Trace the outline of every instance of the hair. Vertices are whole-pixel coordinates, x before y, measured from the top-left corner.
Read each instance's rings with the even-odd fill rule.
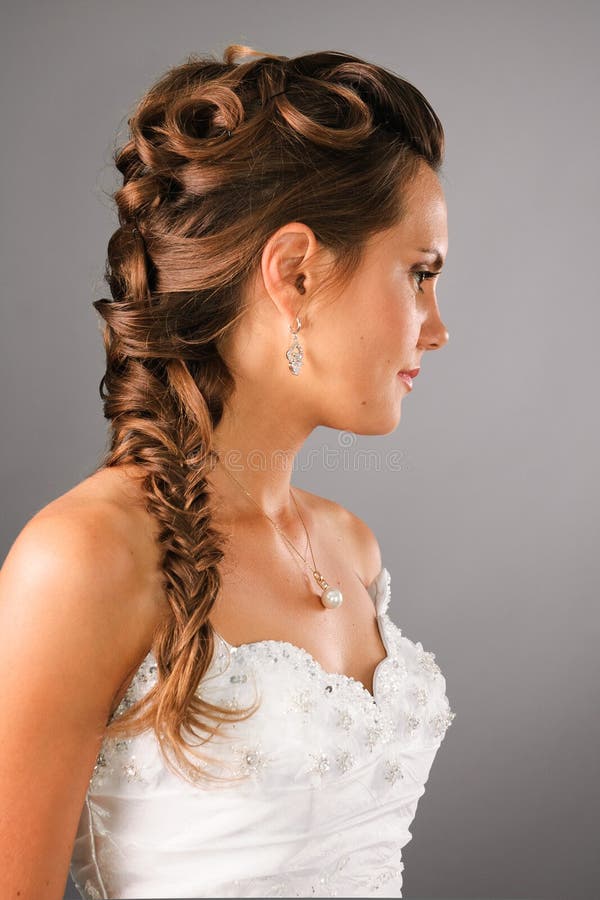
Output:
[[[401,221],[406,189],[421,161],[440,171],[445,139],[437,114],[417,88],[391,71],[341,51],[323,51],[287,58],[232,43],[225,49],[222,60],[192,54],[161,76],[138,102],[129,120],[129,139],[114,151],[114,162],[124,181],[113,195],[120,225],[109,239],[105,275],[112,297],[92,303],[101,317],[107,367],[99,385],[104,415],[110,422],[110,442],[98,468],[135,464],[146,510],[157,524],[163,584],[169,612],[155,632],[152,647],[157,666],[157,683],[139,700],[107,723],[106,735],[126,735],[153,728],[168,767],[195,782],[210,779],[206,751],[191,753],[198,766],[189,763],[191,747],[184,734],[204,735],[199,743],[205,744],[225,722],[249,718],[258,705],[235,710],[207,702],[198,688],[213,656],[215,636],[208,618],[221,588],[219,565],[225,554],[225,539],[211,520],[207,476],[214,462],[213,433],[236,382],[219,349],[246,309],[246,287],[259,268],[263,247],[273,232],[289,221],[302,221],[312,229],[320,247],[335,259],[327,281],[344,287],[359,267],[368,237]]]

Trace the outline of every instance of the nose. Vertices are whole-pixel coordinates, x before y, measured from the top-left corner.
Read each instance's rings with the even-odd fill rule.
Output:
[[[447,343],[449,339],[449,333],[445,326],[444,326],[442,322],[442,326],[438,336],[435,337],[430,340],[427,346],[427,349],[439,349]]]
[[[449,341],[449,333],[440,315],[437,299],[437,285],[430,281],[422,296],[422,307],[423,317],[418,345],[423,351],[440,349]]]
[[[418,345],[424,350],[432,350],[439,349],[445,345],[449,339],[449,333],[439,314],[436,307],[435,312],[426,319],[422,327]]]

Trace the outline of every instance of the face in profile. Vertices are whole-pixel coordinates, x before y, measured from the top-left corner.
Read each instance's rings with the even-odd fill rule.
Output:
[[[361,434],[386,434],[394,430],[400,421],[402,404],[411,389],[399,373],[426,367],[425,351],[442,348],[448,340],[448,332],[440,316],[436,294],[437,279],[448,249],[446,204],[438,177],[424,162],[404,192],[404,215],[399,223],[369,238],[359,267],[343,290],[319,291],[319,271],[309,263],[314,252],[321,249],[311,229],[302,222],[289,223],[272,236],[265,251],[249,314],[241,320],[224,353],[236,376],[237,387],[232,416],[241,422],[245,416],[256,425],[256,408],[261,409],[261,420],[286,434],[305,435],[319,425]],[[290,374],[284,351],[292,344],[289,328],[298,309],[302,324],[298,334],[305,358],[298,377]],[[304,272],[305,298],[293,285],[296,272]],[[418,396],[418,380],[413,386]]]
[[[368,242],[363,262],[348,286],[334,301],[319,308],[307,339],[310,377],[320,410],[322,424],[359,433],[390,433],[399,422],[402,405],[411,389],[397,373],[427,366],[426,351],[444,347],[449,337],[438,308],[436,293],[438,275],[447,253],[447,210],[439,178],[426,164],[422,164],[406,195],[406,213],[399,224],[376,235]],[[412,385],[418,395],[418,380]]]

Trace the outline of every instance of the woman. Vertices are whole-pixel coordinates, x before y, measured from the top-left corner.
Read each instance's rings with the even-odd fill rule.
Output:
[[[367,435],[392,433],[426,351],[442,347],[448,339],[434,293],[447,248],[446,208],[438,176],[443,150],[443,127],[421,92],[391,72],[347,54],[329,51],[288,58],[231,45],[221,61],[193,56],[155,82],[129,120],[131,136],[115,157],[124,182],[115,195],[120,225],[108,244],[107,278],[112,297],[93,303],[103,319],[107,363],[100,391],[111,427],[111,446],[95,473],[36,513],[15,540],[0,575],[0,626],[5,678],[0,729],[2,791],[9,814],[3,820],[3,896],[60,897],[69,867],[82,897],[401,896],[403,847],[436,752],[453,717],[434,655],[402,634],[387,614],[392,581],[370,527],[343,506],[290,485],[293,462],[304,441],[318,424]]]

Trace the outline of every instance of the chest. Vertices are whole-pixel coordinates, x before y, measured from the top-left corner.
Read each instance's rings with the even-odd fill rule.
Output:
[[[257,703],[256,711],[246,719],[222,723],[206,749],[211,754],[210,772],[218,777],[240,779],[250,787],[268,783],[271,787],[295,785],[324,786],[363,770],[366,765],[373,766],[374,783],[385,792],[391,780],[410,778],[411,766],[407,759],[438,745],[453,717],[445,692],[445,680],[432,654],[405,637],[385,613],[380,616],[381,630],[387,653],[375,671],[374,696],[350,676],[327,671],[303,649],[295,645],[269,640],[233,649],[217,639],[213,659],[200,688],[203,699],[236,712]],[[165,772],[151,732],[132,739],[106,743],[92,786],[99,789],[122,772],[133,771],[133,781],[148,784],[164,780]],[[143,695],[156,680],[156,663],[150,653],[130,686],[124,706]]]
[[[243,565],[238,558],[234,567],[223,574],[221,592],[210,613],[210,622],[217,633],[232,647],[273,640],[300,646],[319,662],[323,669],[348,675],[359,681],[372,693],[374,671],[385,655],[385,649],[378,625],[373,601],[351,562],[333,557],[324,560],[321,569],[329,585],[340,589],[344,601],[337,609],[327,609],[321,602],[322,589],[308,568],[283,566],[276,576],[271,568]]]
[[[372,690],[372,674],[385,652],[377,624],[373,601],[364,583],[360,564],[339,535],[333,531],[328,540],[320,538],[318,569],[330,586],[342,591],[343,604],[335,609],[327,609],[321,602],[322,588],[313,576],[310,554],[306,557],[308,564],[293,557],[268,530],[259,540],[242,534],[230,536],[225,561],[220,565],[221,591],[208,617],[215,631],[233,646],[269,640],[283,641],[301,646],[327,670],[351,675]]]

